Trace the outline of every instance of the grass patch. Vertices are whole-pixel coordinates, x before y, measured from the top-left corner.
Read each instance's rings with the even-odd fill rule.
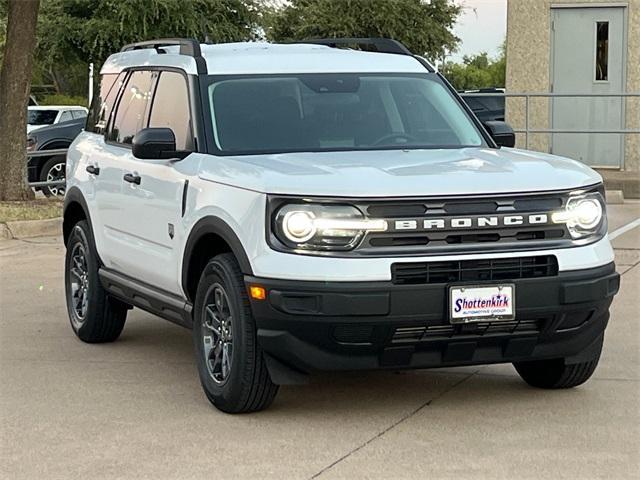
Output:
[[[0,202],[0,223],[11,221],[30,220],[38,220],[54,218],[62,216],[62,211],[63,201],[45,199],[39,200],[16,202]]]

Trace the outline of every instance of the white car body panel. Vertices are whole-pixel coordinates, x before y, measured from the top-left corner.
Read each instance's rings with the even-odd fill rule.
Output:
[[[255,276],[259,277],[280,279],[337,282],[362,281],[391,281],[391,263],[399,262],[399,258],[333,258],[329,261],[324,257],[283,253],[263,250],[250,258]],[[556,256],[560,271],[578,270],[595,267],[611,263],[614,259],[613,251],[607,237],[597,242],[584,247],[496,253],[418,256],[400,258],[403,262],[417,262],[484,259],[491,258],[527,257],[544,254]]]

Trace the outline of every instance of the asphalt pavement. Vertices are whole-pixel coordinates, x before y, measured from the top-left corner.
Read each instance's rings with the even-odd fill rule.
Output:
[[[131,311],[121,338],[113,344],[89,345],[77,340],[70,329],[64,305],[63,272],[64,249],[60,237],[0,241],[0,479],[178,479],[197,478],[358,479],[362,478],[549,479],[640,479],[640,227],[618,230],[640,217],[640,202],[610,206],[610,232],[618,232],[614,241],[618,270],[623,274],[621,291],[614,301],[602,359],[591,381],[576,389],[559,391],[536,390],[523,383],[510,365],[402,372],[377,372],[319,375],[307,386],[283,387],[270,410],[256,414],[231,416],[217,411],[208,402],[199,386],[189,332],[137,309]]]

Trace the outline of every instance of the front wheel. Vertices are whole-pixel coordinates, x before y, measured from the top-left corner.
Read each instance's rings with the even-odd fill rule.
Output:
[[[274,399],[279,387],[271,381],[261,349],[257,342],[256,327],[251,312],[242,274],[235,258],[232,254],[225,253],[214,257],[205,268],[199,282],[193,313],[194,319],[193,338],[198,372],[203,389],[210,402],[220,410],[229,413],[239,413],[259,411],[268,407]]]
[[[580,385],[586,382],[593,374],[598,364],[602,348],[602,343],[592,360],[580,363],[566,364],[564,358],[546,360],[522,362],[514,363],[514,367],[523,380],[530,385],[534,387],[546,389],[559,389],[572,388]]]

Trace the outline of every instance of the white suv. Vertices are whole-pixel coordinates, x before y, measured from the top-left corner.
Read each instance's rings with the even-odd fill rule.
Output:
[[[514,133],[503,121],[481,124],[448,83],[428,62],[387,39],[330,39],[283,45],[257,43],[202,45],[193,40],[171,39],[132,44],[104,63],[100,92],[91,108],[86,131],[77,136],[68,153],[64,227],[67,307],[73,331],[85,342],[113,342],[123,329],[127,310],[135,306],[192,329],[199,376],[209,401],[226,413],[261,410],[271,404],[279,385],[304,382],[310,373],[321,370],[400,369],[510,362],[529,385],[545,388],[565,388],[584,383],[596,369],[611,302],[620,285],[609,243],[601,177],[582,163],[545,154],[514,149]]]

